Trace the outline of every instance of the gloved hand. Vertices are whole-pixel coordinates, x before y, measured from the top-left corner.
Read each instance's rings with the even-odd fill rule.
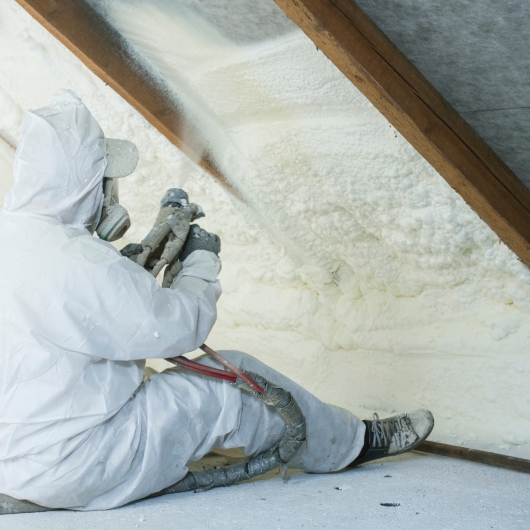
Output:
[[[197,250],[204,250],[212,252],[218,256],[221,249],[221,243],[220,239],[216,234],[210,233],[203,229],[198,225],[194,223],[191,227],[179,259],[182,262],[193,252]]]

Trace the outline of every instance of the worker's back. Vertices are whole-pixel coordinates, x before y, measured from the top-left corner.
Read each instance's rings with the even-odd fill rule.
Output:
[[[119,409],[135,391],[142,379],[144,362],[140,361],[114,362],[92,355],[84,345],[89,339],[93,347],[100,323],[98,284],[92,283],[99,266],[107,267],[111,261],[124,260],[112,247],[94,238],[85,230],[71,229],[52,219],[28,214],[3,213],[0,218],[0,271],[0,394],[0,461],[21,456],[34,455],[45,449],[70,438],[100,423]]]

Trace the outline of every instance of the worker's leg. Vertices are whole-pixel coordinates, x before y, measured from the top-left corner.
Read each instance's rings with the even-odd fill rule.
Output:
[[[99,510],[113,508],[155,493],[177,482],[187,474],[187,463],[198,459],[215,448],[241,448],[250,455],[266,450],[280,440],[285,427],[279,415],[254,397],[227,382],[178,369],[170,369],[158,374],[153,374],[139,388],[136,394],[109,420],[50,449],[44,455],[38,452],[18,462],[5,462],[0,471],[13,476],[11,491],[7,492],[17,498],[25,498],[43,506],[84,510]],[[292,464],[309,471],[327,472],[343,468],[356,458],[363,444],[365,428],[363,423],[346,411],[326,405],[288,379],[249,356],[238,352],[221,352],[230,360],[244,369],[254,371],[292,393],[306,416],[308,441]],[[30,499],[26,494],[28,483],[32,494]],[[208,359],[201,359],[203,363],[216,364]]]
[[[324,403],[288,378],[262,363],[250,355],[235,351],[221,351],[220,354],[241,369],[257,373],[276,385],[290,392],[294,396],[306,418],[307,434],[307,442],[289,466],[313,472],[328,472],[343,469],[355,459],[363,447],[365,430],[365,424],[348,411]],[[210,439],[206,447],[202,447],[192,456],[193,460],[201,458],[205,453],[215,448],[226,449],[241,447],[247,456],[253,456],[268,449],[281,439],[285,430],[283,422],[277,413],[263,404],[260,400],[245,392],[240,391],[241,407],[241,414],[238,428],[230,432],[228,436]],[[199,362],[219,367],[216,362],[204,356]]]

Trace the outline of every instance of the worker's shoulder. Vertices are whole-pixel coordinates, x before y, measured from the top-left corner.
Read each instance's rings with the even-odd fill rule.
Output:
[[[122,259],[120,252],[110,244],[95,237],[87,233],[79,236],[63,239],[60,250],[64,255],[77,262],[85,262],[96,264],[108,263]]]

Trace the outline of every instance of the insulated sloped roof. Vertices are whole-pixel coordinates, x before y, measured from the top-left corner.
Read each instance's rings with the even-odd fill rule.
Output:
[[[275,0],[339,69],[433,166],[495,232],[526,264],[530,264],[530,192],[425,79],[374,25],[354,3],[346,0],[305,0],[298,2]],[[223,104],[214,108],[215,89],[206,97],[199,92],[207,84],[195,82],[202,73],[189,68],[187,50],[167,49],[167,43],[175,41],[175,35],[168,35],[160,21],[152,23],[153,34],[167,34],[164,42],[155,51],[146,38],[139,42],[142,29],[134,34],[134,12],[124,26],[120,26],[120,18],[112,15],[121,4],[120,0],[89,0],[103,15],[114,23],[149,63],[147,70],[157,71],[169,79],[170,91],[178,100],[179,111],[166,102],[158,109],[157,104],[144,115],[178,146],[196,158],[226,184],[231,185],[219,167],[220,149],[215,156],[212,137],[204,138],[214,122],[222,129],[219,119]],[[245,0],[234,2],[168,2],[164,0],[140,0],[124,5],[149,12],[158,11],[159,20],[169,16],[199,21],[192,30],[203,41],[210,33],[221,45],[210,54],[217,57],[228,41],[232,52],[239,47],[248,70],[254,71],[260,62],[251,63],[247,52],[252,48],[263,48],[263,42],[281,38],[288,33],[288,23],[272,2],[263,2],[257,10]],[[117,54],[115,45],[122,37],[118,34],[106,38],[106,47],[101,48],[98,28],[105,25],[104,20],[87,22],[86,29],[90,26],[91,37],[81,28],[70,28],[68,19],[79,27],[79,20],[92,18],[83,1],[52,7],[37,0],[19,0],[33,12],[41,12],[40,18],[63,42],[72,44],[98,72],[99,64],[113,65],[123,72],[122,64],[131,65],[131,55],[121,43]],[[296,86],[296,75],[304,75],[307,80],[319,77],[307,70],[301,74],[298,68],[281,80]],[[118,82],[111,85],[130,102],[130,92]],[[147,96],[143,89],[148,108],[161,98]],[[130,68],[127,76],[120,75],[122,82],[138,76]],[[272,72],[269,76],[277,90],[277,72]],[[139,100],[136,108],[145,110],[147,105]],[[167,101],[165,88],[158,96]],[[196,49],[197,43],[190,39],[190,49]],[[245,110],[237,109],[238,118],[245,115]],[[274,110],[265,107],[265,111],[270,117]],[[299,102],[292,100],[284,107],[295,104]],[[224,78],[219,86],[228,84]]]
[[[11,0],[0,9],[7,22],[0,37],[0,83],[18,110],[47,103],[52,90],[67,84],[82,95],[109,136],[129,138],[137,143],[142,157],[137,174],[124,182],[122,199],[133,217],[132,239],[141,240],[155,215],[158,199],[167,187],[185,185],[191,196],[206,208],[205,227],[220,234],[223,241],[223,293],[219,305],[219,320],[210,338],[214,347],[239,347],[265,359],[327,400],[364,415],[374,410],[431,406],[437,419],[436,439],[481,444],[524,455],[530,454],[530,423],[520,397],[527,387],[530,283],[529,272],[439,175],[283,13],[268,1],[268,12],[253,18],[251,0],[213,0],[202,3],[216,5],[217,13],[198,9],[195,4],[165,0],[109,0],[97,3],[104,14],[173,89],[183,112],[194,119],[222,171],[245,200],[243,204],[220,189],[208,176],[182,162],[182,157],[107,87],[23,13],[13,9]],[[245,35],[232,36],[227,25],[244,13]],[[18,122],[14,119],[8,132],[16,139]]]

